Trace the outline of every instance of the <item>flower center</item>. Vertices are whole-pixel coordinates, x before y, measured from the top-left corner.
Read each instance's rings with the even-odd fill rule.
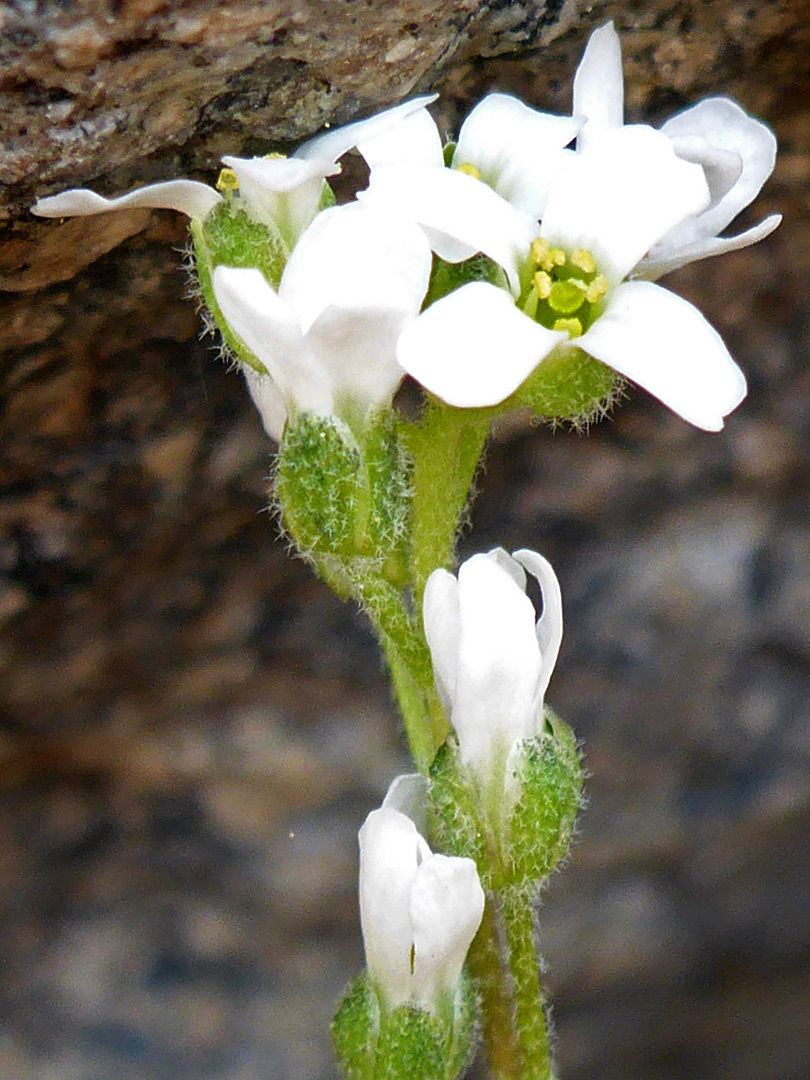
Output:
[[[539,237],[531,245],[529,259],[530,285],[520,303],[525,314],[550,329],[568,332],[570,337],[577,337],[586,331],[600,313],[609,287],[607,279],[597,272],[597,265],[591,253],[583,249],[577,249],[569,254],[560,248],[552,247],[546,239]]]

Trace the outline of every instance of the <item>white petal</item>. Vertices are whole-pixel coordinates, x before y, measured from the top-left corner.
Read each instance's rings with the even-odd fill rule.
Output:
[[[251,397],[260,415],[265,430],[270,437],[280,443],[282,438],[287,416],[287,412],[283,394],[270,376],[259,373],[244,363],[242,368]]]
[[[602,273],[614,282],[623,278],[658,240],[688,215],[698,213],[709,203],[709,192],[701,167],[678,158],[669,139],[651,128],[639,125],[610,130],[586,147],[568,170],[564,182],[554,187],[547,203],[542,232],[549,241],[566,249],[583,248],[591,251]]]
[[[684,225],[679,233],[667,237],[668,246],[680,245],[704,237],[715,236],[727,226],[742,209],[751,203],[774,168],[777,146],[774,134],[766,125],[750,116],[735,102],[728,98],[716,97],[706,99],[673,117],[663,125],[662,131],[670,137],[699,136],[717,148],[738,154],[742,160],[742,171],[738,180],[718,203],[710,208],[694,223]]]
[[[734,362],[719,335],[691,304],[667,290],[648,282],[630,282],[620,285],[611,295],[606,310],[577,342],[582,349],[637,383],[690,423],[706,430],[717,431],[723,428],[723,418],[741,402],[746,392],[745,377]]]
[[[428,829],[428,820],[429,782],[427,777],[420,773],[400,775],[391,782],[381,807],[396,810],[411,819],[420,834],[426,833]]]
[[[411,949],[413,942],[410,909],[411,891],[420,861],[430,857],[430,850],[410,819],[395,809],[383,808],[369,814],[359,833],[360,859],[359,886],[360,916],[367,964],[371,977],[392,1008],[408,1000],[411,992]]]
[[[306,161],[294,158],[256,158],[244,159],[227,156],[221,160],[236,173],[239,189],[254,217],[279,228],[288,246],[292,247],[300,235],[316,215],[321,200],[324,179],[339,172],[341,167],[328,160],[318,158]]]
[[[473,252],[482,252],[504,267],[515,294],[519,288],[518,271],[538,230],[532,219],[516,210],[484,183],[455,170],[422,166],[380,166],[372,171],[369,188],[358,196],[364,203],[383,206],[391,212],[404,215],[431,230],[436,252],[448,261],[454,261],[454,249],[441,246],[441,236],[447,236],[454,244],[459,242]]]
[[[423,618],[426,639],[431,652],[435,680],[438,694],[446,713],[450,715],[455,694],[458,660],[458,651],[461,629],[457,578],[444,569],[436,569],[429,577],[424,591],[423,606]]]
[[[559,582],[551,564],[541,555],[528,549],[522,549],[514,553],[513,558],[533,575],[540,586],[543,602],[543,611],[536,625],[536,632],[542,658],[541,670],[538,683],[539,700],[535,703],[539,713],[552,674],[557,660],[563,633],[563,612],[561,592]]]
[[[328,307],[336,306],[348,309],[386,309],[417,314],[427,288],[431,267],[431,253],[424,235],[412,222],[363,204],[355,202],[321,212],[300,239],[285,268],[279,290],[280,296],[294,308],[305,332]]]
[[[387,132],[395,129],[403,121],[435,100],[438,95],[434,94],[419,97],[360,121],[332,130],[327,131],[303,144],[295,153],[293,157],[308,159],[315,157],[325,158],[335,161],[350,149],[368,143]]]
[[[312,353],[328,376],[338,412],[342,401],[354,402],[364,407],[389,404],[404,375],[396,356],[397,342],[407,319],[414,315],[391,308],[355,308],[333,305],[320,314],[307,333],[306,339]]]
[[[440,167],[444,164],[441,138],[435,122],[425,108],[411,113],[398,124],[370,138],[360,138],[356,146],[371,169],[384,164],[409,163]]]
[[[577,141],[577,148],[581,151],[590,143],[601,137],[606,131],[623,126],[624,110],[624,94],[621,46],[619,37],[611,20],[592,33],[574,78],[573,99],[573,115],[586,123]]]
[[[507,291],[482,282],[472,282],[436,302],[403,330],[396,354],[402,367],[427,389],[449,404],[459,407],[481,407],[495,405],[510,395],[557,345],[567,339],[567,334],[548,330],[518,311]]]
[[[410,911],[414,943],[414,961],[413,982],[415,999],[425,1007],[435,1006],[440,995],[453,992],[459,980],[469,947],[479,927],[484,909],[484,895],[473,859],[433,854],[421,864],[416,874],[410,896]]]
[[[556,116],[536,111],[510,95],[494,93],[486,96],[467,118],[462,126],[453,159],[453,167],[470,163],[480,171],[481,179],[517,209],[535,219],[542,215],[549,189],[558,176],[568,154],[564,149],[576,136],[581,125],[573,118]]]
[[[280,390],[288,407],[328,414],[334,410],[327,376],[310,355],[295,315],[269,285],[259,270],[216,267],[213,278],[215,297],[225,318],[235,333],[265,366]]]
[[[639,264],[633,278],[654,281],[664,275],[696,261],[716,255],[742,249],[764,239],[776,229],[782,220],[782,214],[774,214],[742,233],[731,237],[709,237],[675,249],[669,252],[664,245],[657,246],[651,250],[650,255]],[[659,250],[663,251],[662,255],[656,255]]]
[[[461,631],[455,700],[451,720],[458,736],[462,763],[486,776],[497,753],[506,753],[515,740],[528,737],[533,733],[535,720],[534,709],[542,659],[535,631],[535,613],[531,602],[510,573],[500,566],[497,558],[491,554],[475,556],[463,563],[459,571],[459,596]]]
[[[39,216],[53,218],[92,215],[137,207],[176,210],[192,218],[203,219],[222,199],[212,187],[195,181],[182,179],[148,185],[117,198],[107,199],[87,189],[74,189],[38,200],[30,211]]]
[[[732,188],[740,178],[743,168],[743,161],[738,153],[713,146],[702,137],[690,136],[670,136],[677,156],[685,160],[698,164],[703,168],[710,194],[710,206],[698,217],[703,218]],[[679,225],[676,229],[686,227]]]

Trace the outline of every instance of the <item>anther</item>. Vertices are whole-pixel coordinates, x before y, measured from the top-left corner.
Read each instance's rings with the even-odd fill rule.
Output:
[[[583,326],[579,318],[559,318],[554,323],[552,329],[556,331],[563,331],[568,332],[570,338],[578,337],[583,333]]]
[[[463,163],[454,167],[454,170],[472,177],[477,180],[481,180],[482,176],[480,171],[477,167],[470,163]]]
[[[570,256],[571,263],[586,274],[591,274],[596,272],[596,263],[591,253],[584,249],[576,249]]]
[[[215,186],[218,191],[237,191],[239,186],[236,173],[231,168],[223,168],[220,172]]]
[[[534,273],[533,280],[534,286],[537,292],[539,299],[546,300],[550,296],[552,289],[552,278],[546,271],[540,270]]]
[[[585,297],[588,302],[592,304],[596,302],[602,297],[606,295],[609,287],[607,279],[603,275],[599,275],[588,285],[585,293]]]

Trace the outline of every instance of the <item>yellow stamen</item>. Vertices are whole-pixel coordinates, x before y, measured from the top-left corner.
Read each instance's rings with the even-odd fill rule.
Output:
[[[607,294],[609,287],[608,281],[603,275],[599,275],[588,285],[585,296],[587,301],[592,304],[598,301],[599,299]]]
[[[477,167],[470,163],[463,163],[453,167],[454,170],[472,177],[477,180],[481,180],[482,176],[480,171]]]
[[[220,173],[215,186],[218,191],[237,191],[239,186],[236,174],[231,168],[223,168]]]
[[[591,253],[584,249],[577,249],[570,255],[570,260],[573,265],[585,273],[590,274],[596,272],[596,263]]]
[[[554,323],[552,329],[556,331],[563,331],[568,332],[570,339],[582,335],[583,329],[580,319],[576,318],[558,318]]]
[[[545,271],[541,270],[534,273],[533,280],[538,297],[543,300],[547,299],[551,293],[552,283],[551,276]]]

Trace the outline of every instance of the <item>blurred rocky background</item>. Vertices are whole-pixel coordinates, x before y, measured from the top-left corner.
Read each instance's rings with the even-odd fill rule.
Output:
[[[580,438],[566,431],[504,429],[494,444],[464,549],[532,545],[555,560],[567,603],[567,635],[549,698],[585,740],[591,800],[571,863],[554,881],[541,910],[562,1076],[569,1080],[801,1080],[810,1076],[810,480],[810,374],[808,168],[810,149],[810,9],[800,0],[541,2],[534,0],[8,0],[0,5],[0,284],[2,295],[0,462],[0,680],[0,1075],[6,1080],[319,1080],[335,1077],[326,1030],[337,994],[362,963],[355,899],[357,827],[406,760],[379,657],[363,619],[324,590],[280,542],[263,496],[273,454],[237,376],[220,367],[183,289],[184,222],[168,212],[137,212],[64,223],[35,221],[25,210],[35,196],[85,184],[113,194],[142,181],[189,175],[211,181],[221,153],[261,153],[431,89],[448,132],[487,89],[511,90],[542,109],[569,110],[572,75],[589,32],[610,16],[623,35],[629,118],[656,121],[708,94],[730,94],[776,129],[782,153],[751,220],[781,209],[785,224],[761,246],[684,270],[669,283],[705,311],[750,377],[750,395],[719,436],[696,432],[635,389],[615,420]]]

